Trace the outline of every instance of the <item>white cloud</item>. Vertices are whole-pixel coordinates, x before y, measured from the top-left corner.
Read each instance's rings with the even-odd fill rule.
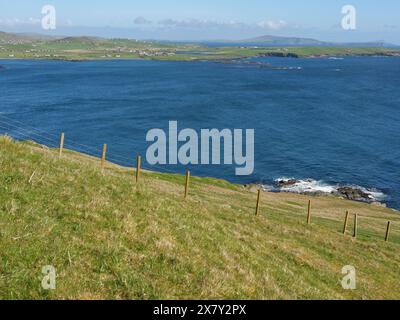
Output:
[[[140,25],[151,24],[152,22],[141,16],[139,16],[134,19],[134,23]]]
[[[159,25],[166,27],[190,28],[204,28],[227,27],[231,28],[242,27],[246,27],[246,24],[232,20],[230,21],[220,21],[210,20],[188,19],[179,20],[173,19],[165,19],[158,22]]]
[[[159,24],[168,27],[185,27],[196,28],[209,26],[213,26],[217,23],[204,20],[192,19],[177,20],[168,18],[170,19],[166,19],[159,21]]]
[[[0,18],[0,25],[3,26],[12,27],[24,25],[37,25],[41,23],[41,20],[36,18],[31,17],[29,18],[20,19],[18,18]]]
[[[278,21],[270,20],[265,20],[267,21],[262,21],[257,24],[260,28],[271,30],[279,30],[284,28],[288,26],[288,24],[286,21],[282,20],[276,20]]]

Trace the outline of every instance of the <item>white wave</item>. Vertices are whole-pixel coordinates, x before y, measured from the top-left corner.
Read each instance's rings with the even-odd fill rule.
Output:
[[[282,177],[275,180],[275,182],[283,181],[288,182],[291,180],[295,180],[298,182],[288,185],[280,186],[279,190],[284,191],[298,193],[314,193],[318,192],[325,193],[333,193],[337,190],[337,186],[330,185],[323,182],[323,181],[311,179],[298,179]]]

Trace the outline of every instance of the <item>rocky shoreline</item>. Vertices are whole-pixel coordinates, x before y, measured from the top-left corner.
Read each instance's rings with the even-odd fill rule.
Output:
[[[378,200],[371,195],[372,191],[369,191],[361,187],[355,186],[346,186],[330,187],[326,187],[326,191],[307,189],[301,190],[301,188],[296,188],[297,186],[307,184],[307,183],[311,184],[315,182],[315,180],[309,179],[304,180],[296,179],[276,179],[273,188],[269,188],[264,185],[260,184],[248,184],[243,186],[249,190],[255,190],[261,188],[265,191],[278,192],[285,192],[310,195],[315,196],[329,195],[333,195],[344,199],[361,202],[368,203],[372,205],[376,205],[386,207],[386,204]]]

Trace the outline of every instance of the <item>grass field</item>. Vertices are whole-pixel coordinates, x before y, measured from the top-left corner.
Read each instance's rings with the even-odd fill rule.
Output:
[[[260,216],[254,216],[256,193],[224,181],[208,178],[192,178],[189,197],[183,200],[184,176],[144,171],[138,184],[134,182],[132,170],[108,163],[104,173],[100,169],[100,160],[67,150],[60,160],[57,151],[31,142],[15,142],[7,137],[0,137],[0,299],[168,299],[209,298],[226,299],[400,299],[400,212],[386,208],[330,197],[312,197],[312,225],[306,224],[307,196],[283,193],[262,193]],[[353,265],[357,272],[357,290],[344,290],[340,284],[341,270],[344,265]],[[41,289],[42,268],[45,264],[55,266],[57,273],[56,290]],[[357,240],[351,236],[353,213],[360,214]],[[341,233],[346,209],[351,213],[347,236]],[[387,220],[393,221],[390,242],[384,241]]]

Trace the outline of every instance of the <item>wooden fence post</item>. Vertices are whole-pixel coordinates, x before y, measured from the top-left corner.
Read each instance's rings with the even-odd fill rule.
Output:
[[[356,238],[357,236],[358,220],[358,214],[355,214],[354,219],[354,228],[353,237]]]
[[[63,152],[64,144],[64,137],[65,137],[64,133],[65,132],[61,133],[60,140],[59,153],[59,157],[61,157]]]
[[[101,169],[104,170],[105,165],[105,161],[107,148],[107,144],[104,144],[103,147],[101,162]]]
[[[392,222],[388,221],[386,232],[385,241],[387,242],[389,239],[390,231],[391,223]]]
[[[260,204],[261,193],[261,189],[262,188],[258,189],[257,201],[256,206],[256,210],[255,215],[257,216],[259,214]]]
[[[307,220],[307,224],[311,224],[311,200],[309,200],[308,205],[308,209]]]
[[[349,212],[347,211],[346,210],[345,222],[344,220],[343,234],[347,234],[346,233],[348,222]]]
[[[140,181],[139,180],[141,168],[141,156],[137,156],[137,161],[136,176],[136,182]]]
[[[190,173],[190,171],[186,171],[186,175],[185,188],[185,193],[184,198],[186,199],[188,195],[189,189]]]

